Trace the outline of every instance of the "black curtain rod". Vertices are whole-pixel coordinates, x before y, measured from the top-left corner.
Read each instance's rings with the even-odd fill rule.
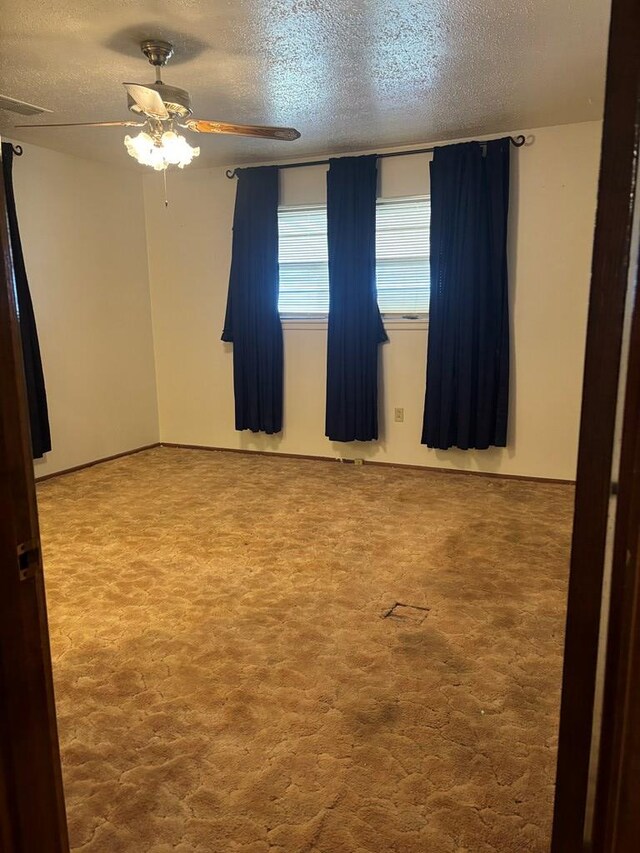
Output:
[[[15,156],[19,157],[23,155],[23,149],[21,145],[15,145],[11,143],[9,143]]]
[[[434,153],[435,147],[390,152],[386,152],[376,155],[381,158],[404,156],[427,153]],[[329,159],[301,162],[279,164],[278,169],[286,169],[329,164]],[[526,137],[522,134],[515,137],[509,137],[512,145],[518,148],[523,146],[526,141]],[[237,169],[226,170],[226,174],[227,178],[231,179],[237,176]]]

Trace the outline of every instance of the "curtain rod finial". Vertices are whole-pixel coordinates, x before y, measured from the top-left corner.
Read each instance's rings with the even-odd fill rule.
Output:
[[[237,173],[236,175],[237,170],[235,169],[231,170],[227,169],[225,174],[227,178],[231,179],[237,176]]]
[[[520,134],[514,137],[511,137],[511,142],[514,147],[521,147],[526,143],[526,138],[524,134]]]

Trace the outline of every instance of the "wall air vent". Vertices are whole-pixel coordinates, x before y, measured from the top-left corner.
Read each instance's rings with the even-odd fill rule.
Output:
[[[0,110],[4,110],[26,116],[31,116],[46,113],[51,113],[51,110],[37,106],[5,96],[0,94]]]

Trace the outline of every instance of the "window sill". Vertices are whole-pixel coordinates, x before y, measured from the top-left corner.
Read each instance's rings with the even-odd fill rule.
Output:
[[[291,330],[322,331],[327,329],[329,319],[325,316],[311,316],[309,317],[282,317],[281,320],[283,330]],[[387,331],[428,330],[428,315],[423,315],[413,319],[412,318],[383,316],[383,322],[384,326]]]
[[[406,330],[424,330],[428,329],[428,315],[423,315],[415,318],[405,317],[383,317],[383,325],[387,331]]]

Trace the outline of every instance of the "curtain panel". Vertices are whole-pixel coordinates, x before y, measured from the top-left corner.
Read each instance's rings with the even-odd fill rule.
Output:
[[[378,345],[387,339],[377,304],[375,266],[376,199],[377,193],[377,159],[375,155],[331,159],[327,176],[327,213],[330,303],[328,323],[326,412],[326,435],[334,441],[377,440],[378,434]]]
[[[9,227],[9,236],[13,260],[16,294],[30,424],[32,454],[34,458],[40,458],[51,449],[51,440],[45,384],[40,352],[35,316],[29,288],[18,223],[13,182],[13,164],[14,152],[11,143],[2,142],[2,165],[4,188]]]
[[[277,167],[257,167],[237,170],[238,181],[233,226],[232,257],[226,314],[222,340],[233,343],[233,361],[236,429],[273,434],[282,430],[283,387],[283,346],[281,322],[278,311],[278,219],[277,214],[279,187]]]
[[[431,292],[429,320],[426,391],[422,443],[433,448],[485,449],[491,446],[506,446],[509,396],[509,326],[507,252],[507,226],[509,191],[510,140],[506,138],[483,143],[473,142],[437,148],[430,166],[431,190]]]

